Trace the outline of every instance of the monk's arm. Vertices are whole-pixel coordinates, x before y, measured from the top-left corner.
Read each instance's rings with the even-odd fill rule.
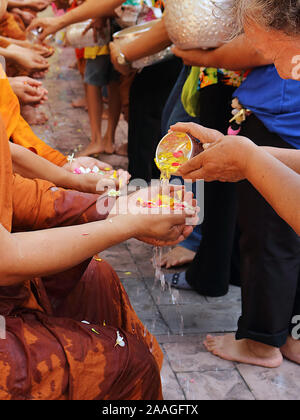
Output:
[[[11,234],[0,225],[0,253],[1,257],[0,272],[0,286],[6,286],[13,285],[34,277],[41,277],[64,271],[77,265],[95,254],[132,237],[161,241],[167,244],[176,244],[183,240],[191,233],[191,229],[184,226],[186,222],[186,214],[164,214],[160,215],[138,214],[123,214],[106,220],[76,226],[57,228],[39,231]]]
[[[66,270],[78,264],[97,253],[118,243],[126,240],[133,236],[138,229],[135,225],[134,216],[118,216],[112,219],[75,226],[51,229],[40,231],[10,234],[0,224],[0,250],[1,254],[0,277],[0,286],[6,286],[16,284],[30,278],[49,275]]]
[[[234,71],[243,70],[247,70],[256,67],[272,64],[270,60],[265,59],[247,40],[243,34],[230,42],[224,44],[219,48],[208,50],[197,49],[187,50],[182,50],[175,47],[173,50],[174,54],[182,58],[185,64],[195,66],[221,68]]]
[[[46,180],[53,183],[57,186],[68,189],[72,189],[83,192],[96,193],[97,183],[99,181],[99,177],[95,174],[87,176],[85,175],[77,175],[70,172],[63,168],[56,165],[40,156],[21,146],[10,142],[9,144],[13,163],[14,171],[25,178],[34,179],[36,178]]]

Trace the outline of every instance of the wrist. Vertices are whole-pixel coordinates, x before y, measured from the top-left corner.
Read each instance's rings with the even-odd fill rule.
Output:
[[[236,165],[238,166],[242,173],[245,178],[247,178],[247,177],[249,170],[250,165],[251,167],[251,162],[254,158],[258,148],[252,141],[245,137],[237,137],[238,142],[238,146],[239,147],[235,148],[235,153],[233,153],[235,157]]]

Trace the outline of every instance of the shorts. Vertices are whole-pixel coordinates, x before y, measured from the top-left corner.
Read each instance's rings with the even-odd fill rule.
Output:
[[[110,55],[100,55],[93,59],[86,59],[86,65],[84,78],[84,82],[87,84],[101,87],[107,85],[112,81],[119,81],[120,73],[115,70],[112,64],[110,59]]]

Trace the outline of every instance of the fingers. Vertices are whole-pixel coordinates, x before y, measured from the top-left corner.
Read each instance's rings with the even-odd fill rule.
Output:
[[[196,138],[202,143],[213,143],[218,141],[224,137],[224,135],[218,131],[217,130],[209,129],[198,124],[194,123],[182,123],[180,122],[176,124],[171,126],[170,129],[172,131],[177,131],[186,133]]]
[[[180,169],[176,174],[180,175],[183,178],[195,182],[199,180],[203,180],[208,181],[208,180],[206,176],[205,170],[201,165],[201,161],[199,158],[199,166],[197,165],[190,165],[189,162],[187,164],[183,165],[185,167],[180,168]]]
[[[29,77],[25,77],[24,80],[24,84],[28,86],[28,85],[34,87],[40,87],[42,84],[43,83],[39,81]]]

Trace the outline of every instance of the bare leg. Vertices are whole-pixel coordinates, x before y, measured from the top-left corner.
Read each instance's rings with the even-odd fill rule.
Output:
[[[97,86],[87,84],[87,97],[89,118],[91,127],[91,142],[89,146],[78,154],[78,156],[90,156],[88,155],[103,153],[104,149],[104,143],[102,139],[101,126],[102,128],[102,119],[101,117],[103,109],[102,93],[101,89]]]
[[[84,82],[85,95],[82,97],[78,97],[80,98],[74,99],[71,103],[72,107],[77,108],[84,108],[86,110],[88,109],[87,100],[87,86]]]
[[[105,142],[105,151],[108,155],[114,153],[114,149],[115,133],[118,122],[120,117],[121,107],[121,102],[119,86],[120,86],[118,81],[112,81],[108,86],[108,100],[109,98],[108,106],[109,104],[108,111],[108,124],[107,131],[104,138]]]
[[[214,355],[226,360],[271,368],[275,368],[280,366],[283,360],[281,352],[278,348],[273,347],[247,339],[240,340],[236,340],[234,334],[226,334],[228,335],[212,337],[213,336],[208,335],[204,343],[206,349]]]
[[[286,358],[298,364],[300,364],[300,341],[298,340],[293,339],[292,337],[288,337],[286,344],[281,348],[281,352],[285,358]]]

